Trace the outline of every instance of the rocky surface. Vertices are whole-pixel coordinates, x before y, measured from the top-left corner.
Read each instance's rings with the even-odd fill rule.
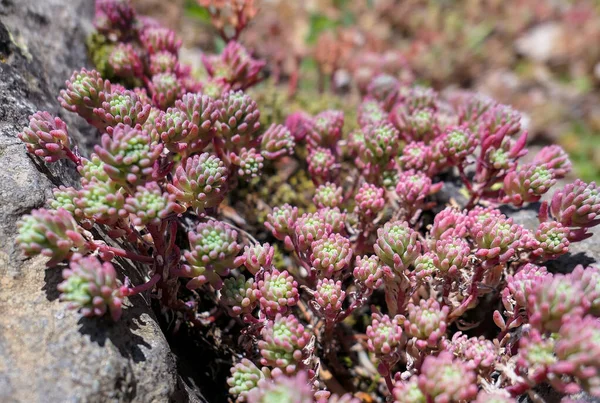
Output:
[[[46,270],[44,258],[24,259],[14,244],[17,219],[32,209],[42,207],[56,185],[74,183],[76,176],[75,167],[69,162],[62,162],[48,166],[29,156],[16,136],[34,110],[43,109],[59,115],[69,123],[70,133],[83,152],[95,135],[77,129],[85,126],[72,115],[60,111],[56,98],[59,89],[74,69],[87,65],[84,41],[91,27],[90,19],[93,12],[93,0],[1,0],[0,8],[0,402],[76,402],[133,401],[139,402],[200,401],[177,375],[177,363],[149,305],[149,301],[140,296],[131,300],[122,320],[117,324],[101,321],[83,319],[58,301],[56,285],[60,280],[60,268]],[[123,271],[136,281],[135,269],[130,267]]]

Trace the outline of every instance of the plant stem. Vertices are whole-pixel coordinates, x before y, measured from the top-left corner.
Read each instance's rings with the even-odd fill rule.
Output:
[[[138,286],[131,288],[127,288],[125,292],[126,296],[133,296],[141,293],[152,288],[157,284],[161,277],[161,275],[157,273],[147,282]]]

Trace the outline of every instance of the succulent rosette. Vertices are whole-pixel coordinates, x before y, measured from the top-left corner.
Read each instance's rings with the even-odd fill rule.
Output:
[[[281,157],[285,155],[293,155],[295,146],[295,141],[290,130],[285,126],[276,124],[272,124],[263,134],[261,140],[261,153],[266,159],[273,160]]]
[[[16,238],[16,242],[27,257],[39,254],[51,258],[47,265],[52,266],[71,256],[73,249],[84,250],[86,242],[81,234],[74,217],[66,210],[61,208],[57,210],[52,210],[42,209],[32,210],[30,214],[24,216],[17,222],[18,234]]]
[[[400,318],[399,316],[392,318],[387,315],[383,315],[376,313],[372,313],[372,322],[367,328],[366,332],[367,338],[367,344],[370,351],[378,356],[383,357],[389,356],[399,348],[402,342],[402,328],[399,322]]]
[[[509,275],[505,278],[507,283],[502,293],[503,299],[505,306],[510,305],[518,310],[527,308],[529,296],[532,294],[535,283],[542,282],[545,278],[552,277],[545,267],[532,264],[527,264],[522,267],[513,275]]]
[[[335,233],[345,233],[345,223],[347,216],[346,210],[341,210],[337,207],[332,208],[328,207],[317,209],[317,213],[321,218],[327,225],[331,226],[331,231]]]
[[[344,113],[336,110],[327,110],[320,113],[313,118],[313,122],[307,135],[306,139],[309,145],[313,148],[320,147],[333,148],[341,138],[343,126],[344,126]]]
[[[271,213],[267,215],[267,221],[265,222],[265,226],[273,235],[276,239],[283,241],[287,238],[289,239],[288,243],[292,243],[289,237],[295,233],[295,224],[298,217],[298,209],[288,204],[285,204],[281,206],[273,208]]]
[[[93,109],[101,106],[100,94],[105,93],[111,93],[111,85],[109,81],[103,79],[100,73],[95,70],[88,71],[85,68],[80,71],[76,71],[66,83],[66,88],[60,91],[59,101],[62,107],[81,116],[90,123],[94,123],[96,118],[93,112]]]
[[[357,256],[356,259],[353,271],[353,277],[358,283],[371,290],[378,288],[383,284],[384,279],[392,277],[392,273],[390,268],[380,263],[379,258],[375,255],[370,256]]]
[[[184,206],[194,209],[197,215],[201,215],[208,209],[218,206],[225,197],[224,193],[227,177],[227,169],[219,158],[209,153],[204,153],[199,155],[197,154],[178,165],[173,176],[172,183],[167,185],[168,192],[175,195],[176,200]]]
[[[343,189],[335,184],[330,182],[328,182],[317,187],[315,191],[315,196],[313,197],[313,201],[318,208],[333,208],[337,207],[341,205],[343,201]]]
[[[533,162],[536,164],[544,165],[553,172],[555,178],[558,179],[564,178],[572,169],[572,164],[565,150],[561,147],[557,145],[552,145],[541,148],[535,156]]]
[[[439,151],[441,154],[455,165],[462,164],[468,156],[472,154],[478,144],[477,136],[465,127],[455,127],[447,130],[439,142]]]
[[[121,91],[115,91],[108,93],[104,92],[100,94],[100,106],[93,109],[93,114],[97,117],[94,120],[94,125],[101,130],[105,130],[110,134],[114,128],[120,123],[133,127],[138,124],[143,125],[149,116],[151,106],[143,103],[135,92],[126,90]]]
[[[553,369],[556,373],[573,376],[582,389],[588,392],[593,396],[600,397],[600,321],[595,317],[590,316],[580,317],[575,315],[568,318],[558,332],[558,339],[554,349],[558,362]]]
[[[297,304],[299,299],[298,284],[290,274],[286,271],[279,272],[276,268],[265,273],[263,279],[257,282],[257,288],[259,291],[259,301],[261,310],[267,317],[272,318],[277,314],[282,314],[287,312],[289,308]]]
[[[140,77],[143,73],[143,67],[142,62],[138,54],[131,44],[119,43],[112,50],[108,58],[108,63],[113,74],[118,77],[125,78]]]
[[[302,251],[308,250],[315,241],[320,240],[329,236],[333,230],[331,225],[327,223],[321,215],[317,213],[305,213],[295,221],[294,227],[295,239],[299,249]]]
[[[154,142],[148,132],[141,129],[141,125],[134,128],[120,123],[114,130],[112,135],[105,134],[102,136],[100,145],[95,146],[95,151],[99,158],[104,164],[104,170],[109,177],[115,182],[124,186],[135,186],[142,185],[153,179],[153,175],[155,171],[155,165],[161,155],[163,148],[162,144]]]
[[[366,98],[360,105],[358,111],[358,121],[360,126],[363,127],[370,125],[376,125],[376,124],[388,122],[388,113],[385,108],[384,104],[375,99],[371,98]]]
[[[591,303],[585,296],[580,282],[567,275],[557,274],[553,276],[544,277],[542,281],[538,281],[532,284],[530,293],[528,293],[527,308],[531,325],[540,330],[556,332],[560,329],[563,319],[573,316],[584,314],[590,307]]]
[[[555,176],[552,169],[544,165],[539,165],[534,163],[519,167],[515,170],[508,172],[504,179],[504,185],[503,189],[506,195],[503,201],[519,206],[525,203],[529,203],[539,201],[542,195],[546,193],[556,182]]]
[[[402,153],[398,159],[399,166],[406,171],[410,170],[423,171],[428,170],[432,162],[432,153],[433,151],[431,147],[422,142],[409,142],[404,148]]]
[[[388,111],[391,108],[397,100],[400,94],[400,81],[395,77],[388,74],[380,74],[372,79],[367,88],[367,96],[371,97],[382,103]]]
[[[261,244],[258,243],[245,246],[243,254],[236,259],[236,264],[244,265],[247,270],[254,275],[262,268],[269,269],[272,264],[275,250],[269,243]]]
[[[447,327],[447,319],[449,311],[448,306],[441,306],[437,300],[431,298],[426,300],[420,300],[418,306],[411,302],[407,305],[407,317],[404,323],[404,329],[407,336],[411,338],[417,348],[421,349],[437,347],[442,337],[445,335]]]
[[[231,395],[238,396],[238,401],[246,401],[246,398],[249,392],[255,391],[266,382],[266,378],[265,373],[258,368],[253,362],[245,358],[231,367],[231,374],[227,381],[229,388],[229,392]]]
[[[319,310],[326,318],[335,319],[342,309],[342,305],[345,298],[346,294],[343,290],[342,283],[340,280],[326,279],[319,279],[313,294],[314,301],[318,306]]]
[[[572,279],[580,283],[581,287],[583,290],[583,294],[590,303],[590,307],[589,312],[595,316],[600,317],[600,267],[596,266],[592,266],[585,268],[581,265],[577,265],[571,274]]]
[[[18,138],[26,144],[27,151],[42,158],[47,162],[55,162],[61,159],[68,158],[67,153],[70,147],[70,142],[66,123],[58,117],[54,117],[47,112],[37,112],[29,117],[29,125],[21,132],[17,134]]]
[[[467,218],[463,213],[451,207],[448,207],[436,214],[431,230],[430,228],[430,236],[432,239],[439,240],[447,238],[464,238],[468,233],[468,229],[466,224]]]
[[[246,94],[241,91],[231,91],[223,94],[221,98],[217,101],[217,105],[220,115],[218,122],[218,131],[223,138],[229,143],[238,147],[248,146],[260,128],[260,112],[256,103]]]
[[[378,124],[364,127],[364,144],[361,146],[360,153],[361,158],[365,164],[383,165],[384,166],[388,165],[390,160],[397,155],[399,146],[400,138],[399,132],[389,123],[382,122]]]
[[[144,29],[140,35],[140,39],[144,47],[149,54],[155,54],[164,51],[177,55],[181,46],[181,40],[178,39],[174,31],[170,30],[170,29],[158,26],[152,26]]]
[[[311,177],[315,182],[320,183],[327,181],[331,176],[333,170],[336,163],[335,157],[330,150],[326,148],[319,147],[311,150],[307,158],[308,170]]]
[[[553,259],[568,252],[570,243],[569,240],[570,230],[558,222],[554,221],[540,223],[535,233],[535,238],[538,243],[537,248],[533,253],[546,259]]]
[[[93,256],[82,257],[81,255],[74,255],[70,263],[69,269],[65,269],[62,274],[64,281],[57,286],[60,293],[60,299],[69,303],[69,308],[79,310],[85,317],[100,316],[108,313],[115,322],[121,317],[122,311],[123,295],[116,271],[110,262],[101,263],[97,257]]]
[[[517,250],[526,246],[531,240],[531,235],[521,226],[513,222],[512,218],[501,217],[487,219],[482,223],[478,223],[474,225],[471,231],[474,236],[474,241],[477,248],[475,255],[484,260],[484,266],[489,266],[498,262],[502,263],[506,262],[517,253]]]
[[[476,397],[478,391],[476,383],[476,374],[467,364],[458,359],[454,359],[452,353],[444,351],[437,356],[430,355],[425,358],[421,369],[421,373],[418,377],[418,384],[420,389],[427,396],[428,400],[439,402],[458,402],[473,399]]]
[[[456,332],[451,341],[447,347],[453,354],[465,362],[470,367],[477,370],[481,373],[489,373],[493,368],[495,363],[499,358],[499,347],[489,340],[482,336],[478,337],[468,337],[460,332]]]
[[[555,220],[567,227],[580,227],[584,228],[593,226],[600,223],[600,190],[594,182],[588,184],[578,179],[574,183],[566,185],[564,188],[554,193],[550,206],[550,211]]]
[[[220,289],[223,284],[222,277],[227,276],[232,268],[236,267],[235,259],[241,249],[241,245],[237,243],[238,233],[227,225],[218,221],[210,221],[198,224],[195,230],[188,233],[190,248],[183,253],[187,264],[183,266],[178,274],[183,277],[192,278],[187,284],[188,289],[194,289],[206,283],[210,283],[215,289]]]
[[[444,276],[449,276],[454,277],[458,275],[460,271],[468,266],[471,255],[471,248],[468,242],[461,238],[451,238],[449,237],[436,241],[432,248],[432,253],[434,256],[434,264],[437,270]]]
[[[412,264],[419,255],[421,251],[421,243],[418,239],[418,234],[404,221],[393,221],[385,224],[383,228],[378,229],[376,244],[373,246],[376,254],[382,262],[391,267],[397,272],[401,273]]]
[[[125,204],[125,210],[132,215],[132,223],[139,226],[144,225],[159,225],[165,219],[171,215],[182,214],[187,209],[176,202],[176,196],[163,191],[158,183],[154,182],[149,182],[142,186],[138,186],[133,194],[126,199]]]
[[[253,403],[282,402],[297,403],[314,403],[313,393],[306,371],[300,371],[295,375],[290,377],[283,375],[276,376],[272,381],[260,384],[254,389],[247,394],[247,403]]]
[[[77,209],[84,217],[106,225],[113,225],[119,219],[127,216],[127,211],[124,209],[126,193],[124,189],[111,180],[105,182],[93,181],[83,186],[73,201]]]
[[[174,105],[175,101],[183,95],[184,91],[184,86],[180,79],[173,73],[160,73],[153,76],[148,84],[153,104],[164,111],[169,107]]]
[[[234,277],[225,278],[223,282],[223,286],[220,291],[220,302],[228,308],[228,312],[233,316],[237,316],[243,314],[250,314],[258,304],[260,293],[256,287],[253,278],[246,279],[242,276]]]
[[[353,253],[349,239],[337,233],[333,233],[312,242],[310,249],[311,249],[310,259],[312,266],[316,269],[320,276],[326,277],[330,277],[340,272],[350,264]]]
[[[277,313],[275,319],[267,321],[261,333],[262,339],[258,341],[258,346],[261,356],[261,364],[267,366],[278,368],[288,374],[296,372],[299,368],[304,355],[303,350],[307,345],[310,339],[310,334],[298,320],[294,315],[285,316]]]
[[[363,183],[356,193],[355,200],[355,212],[361,217],[365,219],[372,219],[383,210],[386,202],[385,199],[385,191],[384,189],[368,183]]]
[[[521,338],[519,345],[519,349],[517,361],[517,365],[522,372],[526,374],[528,378],[537,381],[544,380],[548,371],[557,361],[554,351],[556,340],[552,337],[547,337],[538,331],[534,329],[525,337]]]

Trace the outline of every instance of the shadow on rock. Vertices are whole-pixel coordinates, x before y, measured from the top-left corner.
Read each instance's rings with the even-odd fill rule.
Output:
[[[146,357],[141,348],[151,349],[152,347],[143,337],[136,334],[135,331],[148,324],[141,318],[142,310],[130,305],[123,308],[123,317],[116,323],[107,317],[99,318],[93,317],[89,318],[83,317],[78,321],[79,329],[78,329],[81,334],[90,336],[90,340],[103,348],[109,339],[123,357],[131,359],[136,363],[146,361]]]
[[[557,259],[548,261],[544,263],[548,270],[549,271],[555,274],[557,273],[566,274],[571,273],[577,265],[582,265],[586,267],[593,264],[598,261],[584,252],[574,253],[568,253],[557,258]]]
[[[46,293],[46,297],[49,301],[53,301],[59,298],[60,294],[60,291],[58,291],[57,286],[63,281],[62,274],[63,269],[67,268],[67,264],[61,264],[56,267],[47,269],[46,269],[44,273],[44,284],[41,290]]]

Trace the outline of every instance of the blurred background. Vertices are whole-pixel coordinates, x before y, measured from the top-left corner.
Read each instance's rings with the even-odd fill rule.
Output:
[[[358,92],[381,70],[396,75],[406,82],[430,85],[440,91],[461,88],[482,92],[523,112],[530,135],[530,154],[545,144],[558,143],[569,152],[575,166],[575,175],[586,181],[600,180],[600,0],[245,0],[133,0],[138,10],[177,30],[184,41],[183,60],[202,74],[201,53],[219,51],[224,44],[211,24],[210,6],[227,1],[244,1],[250,13],[258,12],[239,39],[257,56],[268,60],[270,79],[257,88],[255,97],[272,99],[272,116],[285,112],[276,110],[277,88],[286,83],[295,85],[298,77],[299,99],[305,109],[329,103],[328,92],[343,95],[345,105],[325,105],[329,107],[350,107],[354,105]]]

